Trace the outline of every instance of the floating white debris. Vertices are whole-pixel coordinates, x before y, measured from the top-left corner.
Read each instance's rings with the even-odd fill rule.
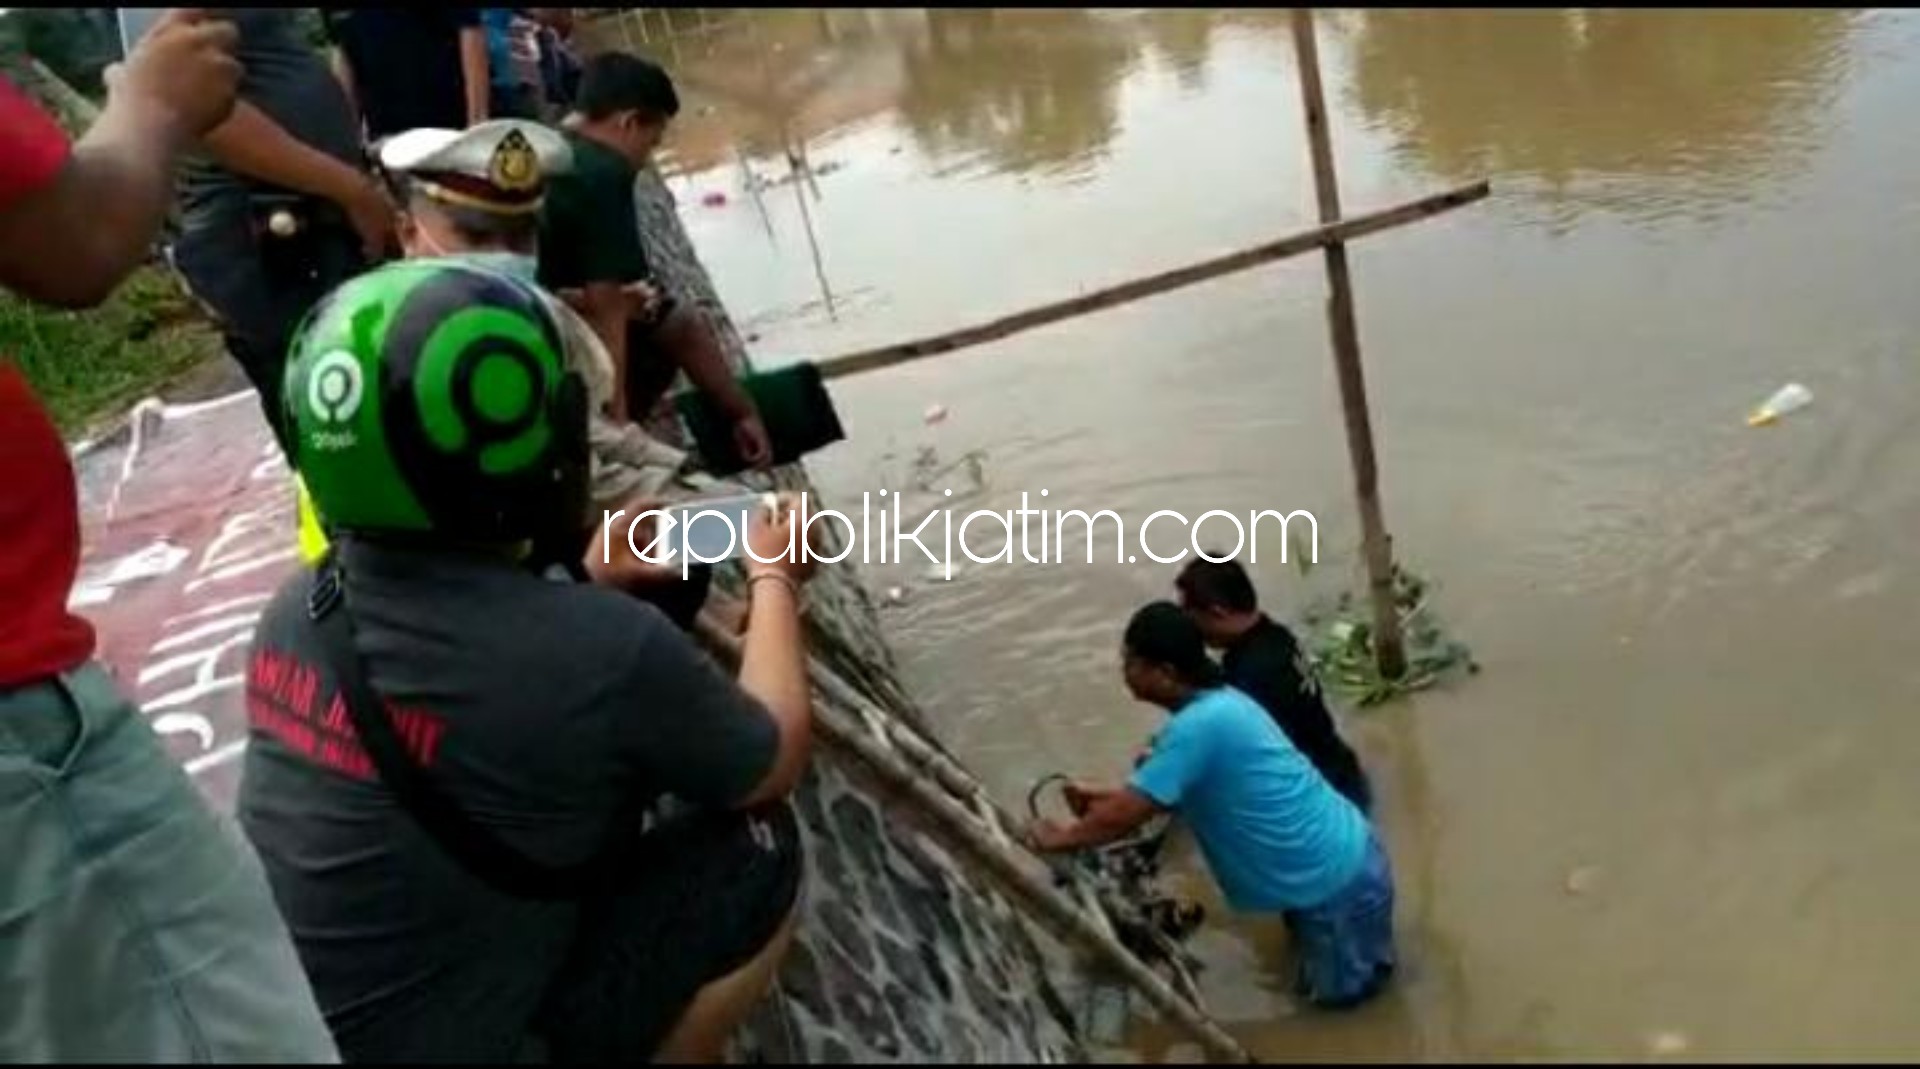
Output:
[[[907,592],[905,587],[896,585],[887,588],[884,595],[885,605],[894,606],[904,604],[907,599]]]
[[[1658,1057],[1673,1057],[1683,1055],[1691,1050],[1691,1040],[1686,1034],[1678,1031],[1663,1031],[1652,1034],[1648,1039],[1649,1052]]]
[[[923,418],[925,423],[929,425],[937,424],[946,420],[950,413],[946,405],[935,403],[926,408]]]
[[[1569,873],[1565,881],[1565,887],[1568,894],[1576,896],[1584,895],[1591,891],[1601,872],[1598,866],[1587,865],[1576,868]]]
[[[1770,424],[1782,417],[1804,407],[1812,402],[1813,396],[1808,387],[1796,382],[1790,382],[1782,387],[1749,415],[1747,422],[1749,426],[1756,427]]]

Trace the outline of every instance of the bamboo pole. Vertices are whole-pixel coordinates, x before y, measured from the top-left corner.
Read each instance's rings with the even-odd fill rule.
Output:
[[[907,342],[891,344],[819,361],[823,376],[833,378],[869,372],[996,341],[1023,332],[1208,281],[1419,221],[1486,198],[1491,188],[1484,180],[1388,208],[1338,221],[1271,241],[1262,245],[1108,287],[983,323]]]
[[[791,128],[783,122],[782,137],[791,172],[790,176],[816,276],[829,319],[837,323],[837,310],[812,218],[803,184],[810,175],[810,165],[802,149],[796,149]]]
[[[749,160],[738,141],[734,141],[733,148],[738,164],[743,175],[747,191],[755,206],[771,244],[777,248],[777,238],[765,200],[764,192],[758,177],[753,171]]]
[[[1323,246],[1329,289],[1327,313],[1360,515],[1362,543],[1373,610],[1375,660],[1383,676],[1396,679],[1405,673],[1406,661],[1400,618],[1394,600],[1392,551],[1379,493],[1377,464],[1370,421],[1345,241],[1335,240]],[[1339,220],[1341,208],[1322,85],[1311,8],[1295,8],[1292,13],[1292,25],[1320,218],[1324,225]]]
[[[1149,1003],[1188,1033],[1211,1057],[1234,1064],[1255,1064],[1255,1059],[1240,1043],[1125,948],[1100,924],[1059,890],[1023,867],[1004,846],[980,832],[980,817],[916,773],[899,755],[856,725],[846,724],[834,710],[816,704],[813,719],[816,734],[824,743],[860,762],[888,788],[912,803],[1005,889],[1023,903],[1059,936],[1108,961]],[[738,665],[742,642],[703,613],[698,622],[698,634],[727,663]]]

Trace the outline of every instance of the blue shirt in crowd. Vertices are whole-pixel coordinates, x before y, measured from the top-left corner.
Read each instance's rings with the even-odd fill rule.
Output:
[[[1372,831],[1364,815],[1328,784],[1255,700],[1228,686],[1203,691],[1173,715],[1155,740],[1150,756],[1132,777],[1132,787],[1162,807],[1176,812],[1192,831],[1230,906],[1242,912],[1276,912],[1320,906],[1346,888],[1361,873]]]
[[[481,9],[481,13],[488,55],[489,81],[492,86],[510,89],[516,85],[515,66],[512,45],[512,25],[515,18],[514,9]]]

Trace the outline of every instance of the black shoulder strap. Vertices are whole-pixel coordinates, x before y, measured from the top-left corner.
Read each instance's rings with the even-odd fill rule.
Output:
[[[552,867],[529,859],[473,820],[411,757],[397,734],[384,703],[372,688],[354,641],[352,624],[345,602],[344,580],[331,554],[316,570],[308,608],[354,729],[380,779],[404,809],[462,869],[506,895],[527,899],[559,900],[583,897],[597,881],[604,866],[591,862],[569,867]]]

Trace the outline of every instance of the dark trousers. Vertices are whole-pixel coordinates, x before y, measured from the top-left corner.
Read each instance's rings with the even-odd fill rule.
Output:
[[[545,104],[538,89],[524,84],[506,85],[495,84],[490,87],[489,113],[491,119],[519,119],[539,121],[545,118]]]
[[[305,230],[292,239],[260,234],[244,218],[191,228],[182,234],[172,248],[172,263],[196,297],[217,315],[227,349],[256,390],[266,422],[291,460],[291,439],[283,393],[286,366],[293,340],[306,314],[332,290],[367,267],[360,240],[344,220],[312,215]]]
[[[590,900],[583,909],[576,947],[553,984],[535,1028],[550,1061],[560,1064],[644,1064],[650,1059],[702,988],[747,966],[769,946],[795,908],[804,876],[804,846],[794,814],[785,802],[753,812],[698,812],[678,818],[646,835],[617,888]]]

